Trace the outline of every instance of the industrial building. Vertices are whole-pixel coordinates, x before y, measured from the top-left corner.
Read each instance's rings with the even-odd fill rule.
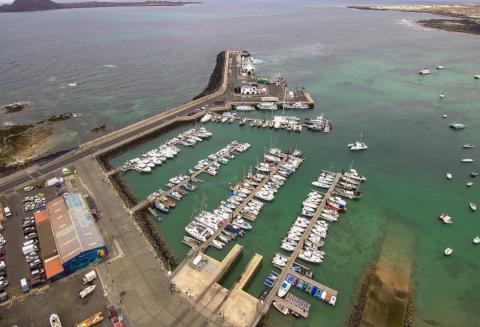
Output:
[[[35,220],[37,227],[41,253],[44,264],[47,279],[55,280],[74,272],[105,256],[107,250],[103,239],[98,229],[90,211],[83,197],[78,193],[69,193],[59,197],[47,203],[46,210],[35,212]]]

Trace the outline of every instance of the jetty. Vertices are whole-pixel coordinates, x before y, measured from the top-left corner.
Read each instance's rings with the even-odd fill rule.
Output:
[[[293,252],[290,256],[278,279],[278,281],[272,288],[272,289],[265,299],[262,307],[258,316],[256,323],[258,323],[262,316],[267,313],[269,309],[272,302],[278,298],[277,293],[282,283],[285,279],[288,273],[295,274],[291,269],[299,254],[303,246],[304,242],[312,230],[320,216],[320,215],[326,204],[328,198],[332,195],[334,190],[342,175],[341,173],[337,173],[333,182],[323,198],[314,215],[310,220],[308,226],[299,241]],[[310,279],[313,282],[317,283],[320,287],[325,287],[325,286]],[[335,296],[339,293],[338,292],[329,288],[327,288],[334,292]],[[300,275],[300,278],[306,280],[307,277]]]
[[[159,198],[169,196],[173,192],[178,190],[184,185],[189,183],[199,175],[205,172],[210,168],[228,155],[228,152],[225,153],[218,157],[203,168],[198,170],[191,174],[189,178],[183,181],[166,191],[157,196],[150,196],[130,209],[131,213],[135,213],[145,209],[154,203]],[[239,143],[231,148],[231,151],[234,151],[240,148],[244,143]]]
[[[276,173],[280,166],[286,162],[289,156],[284,154],[282,159],[274,168],[260,183],[245,199],[233,212],[227,222],[226,222],[221,226],[217,229],[213,235],[207,239],[207,241],[203,243],[199,246],[199,250],[203,251],[208,248],[213,240],[214,240],[221,234],[227,224],[228,225],[235,217],[237,217],[243,209],[253,198],[257,192],[265,186],[265,185],[272,177]],[[250,219],[246,217],[243,217],[252,221],[255,219]]]
[[[193,256],[189,256],[175,272],[171,279],[172,285],[183,294],[191,300],[194,304],[208,319],[213,320],[220,316],[224,325],[233,326],[252,326],[256,318],[257,312],[261,302],[243,290],[259,268],[262,261],[262,256],[258,254],[253,255],[237,282],[230,291],[217,283],[232,267],[243,251],[243,247],[237,243],[230,251],[224,259],[220,262],[202,253]]]

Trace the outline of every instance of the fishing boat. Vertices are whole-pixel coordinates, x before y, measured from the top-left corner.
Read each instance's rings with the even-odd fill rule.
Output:
[[[274,301],[273,301],[272,305],[280,312],[285,315],[288,315],[289,313],[289,309],[278,302]]]
[[[54,314],[51,314],[49,319],[51,327],[62,327],[62,325],[58,315],[56,313],[52,313]]]
[[[356,141],[353,143],[348,144],[347,147],[352,151],[362,151],[368,149],[368,147],[365,142],[365,139],[363,131],[360,136],[360,141]]]
[[[282,284],[277,293],[277,295],[281,298],[285,296],[288,292],[292,284],[289,281],[285,280]]]
[[[470,149],[475,147],[475,145],[471,144],[464,144],[463,147],[465,149]]]
[[[84,298],[95,290],[96,286],[97,285],[92,285],[90,286],[89,286],[82,290],[79,294],[80,298]]]
[[[469,203],[469,207],[474,213],[477,209],[477,205],[474,203],[471,202]]]
[[[449,256],[453,253],[453,249],[448,247],[444,250],[444,254],[445,256]]]
[[[476,236],[473,240],[473,243],[476,244],[480,244],[480,236]]]
[[[466,183],[467,187],[471,187],[473,184],[474,183],[470,181]]]
[[[454,177],[453,176],[451,173],[447,173],[446,176],[447,179],[450,180]]]
[[[464,129],[466,126],[464,124],[456,122],[453,122],[449,124],[449,127],[455,130],[457,130]]]
[[[464,158],[460,160],[462,163],[470,163],[474,162],[474,159],[470,158]]]

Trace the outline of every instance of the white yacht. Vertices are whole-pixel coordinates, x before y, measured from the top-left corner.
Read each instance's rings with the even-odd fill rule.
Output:
[[[260,110],[277,110],[278,108],[278,107],[275,103],[269,102],[262,102],[257,104],[257,108]]]
[[[449,256],[453,253],[453,249],[448,247],[444,250],[444,254],[445,256]]]
[[[362,132],[360,137],[360,141],[355,141],[354,143],[348,144],[348,148],[352,151],[362,151],[367,149],[368,147],[365,142],[365,140],[364,133]]]
[[[480,236],[476,236],[473,240],[473,243],[476,244],[480,244]]]
[[[470,158],[464,158],[460,160],[462,163],[470,163],[474,162],[474,159]]]
[[[281,298],[285,296],[289,290],[292,284],[291,283],[291,282],[285,280],[282,284],[277,293],[277,295]]]
[[[450,180],[454,177],[453,176],[451,173],[447,173],[446,176],[447,179]]]
[[[51,327],[62,327],[62,325],[60,321],[59,317],[56,313],[52,313],[54,314],[51,314],[49,319]]]
[[[476,204],[471,202],[470,204],[469,202],[469,207],[474,213],[477,209],[477,205]]]
[[[253,111],[256,109],[252,106],[248,105],[237,105],[235,108],[236,111],[245,112]]]
[[[421,75],[426,75],[430,74],[430,73],[429,69],[425,69],[427,68],[421,70],[417,73]]]
[[[210,113],[208,113],[201,118],[201,122],[203,123],[207,122],[211,120],[212,116]]]
[[[457,130],[464,129],[466,126],[464,124],[456,122],[453,122],[449,124],[449,127],[455,130]]]

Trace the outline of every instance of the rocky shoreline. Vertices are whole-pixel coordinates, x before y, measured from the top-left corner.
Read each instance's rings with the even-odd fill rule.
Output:
[[[222,51],[217,55],[216,60],[216,64],[210,76],[210,78],[206,88],[199,94],[191,100],[196,100],[200,98],[216,92],[218,90],[219,90],[223,82],[223,74],[226,62],[226,51]]]
[[[449,19],[430,19],[417,21],[417,23],[425,27],[438,29],[453,32],[458,32],[477,35],[480,35],[480,5],[421,5],[409,6],[405,6],[348,6],[348,8],[364,10],[397,11],[435,14],[451,18]]]

